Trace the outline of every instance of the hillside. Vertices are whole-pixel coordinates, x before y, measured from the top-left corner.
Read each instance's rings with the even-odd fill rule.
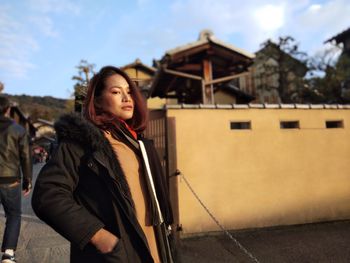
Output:
[[[1,94],[7,97],[13,102],[17,103],[18,106],[23,113],[30,116],[33,121],[39,118],[45,119],[50,121],[54,121],[59,116],[64,113],[71,111],[73,104],[71,100],[60,99],[49,96],[40,97],[40,96],[19,95]]]

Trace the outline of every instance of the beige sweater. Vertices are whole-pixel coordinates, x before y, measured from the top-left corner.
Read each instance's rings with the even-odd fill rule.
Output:
[[[109,133],[105,132],[106,137],[110,143],[119,160],[122,169],[125,175],[131,192],[132,198],[135,204],[136,214],[139,223],[142,228],[147,239],[150,250],[153,258],[156,263],[160,263],[159,257],[155,235],[153,227],[147,222],[147,218],[149,218],[147,214],[148,213],[147,202],[149,197],[146,188],[146,183],[144,178],[144,174],[142,170],[142,165],[140,165],[140,161],[141,161],[129,147],[123,143],[113,138]]]

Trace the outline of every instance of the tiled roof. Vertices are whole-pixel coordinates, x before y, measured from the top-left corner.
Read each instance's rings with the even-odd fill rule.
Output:
[[[255,55],[244,50],[234,46],[234,45],[226,43],[218,39],[214,36],[212,32],[208,31],[205,30],[200,33],[200,37],[197,41],[186,44],[166,51],[166,55],[170,55],[171,56],[177,53],[203,45],[207,43],[212,43],[230,50],[241,54],[251,59],[255,57]]]
[[[141,62],[141,60],[137,58],[135,61],[129,64],[122,66],[121,69],[124,70],[128,68],[137,67],[143,67],[145,69],[150,71],[154,73],[156,70],[156,68],[152,67],[149,66]]]
[[[350,34],[350,28],[347,29],[333,37],[325,41],[325,43],[330,42],[334,40],[338,43],[339,43],[345,40],[344,38],[346,37],[348,38]]]

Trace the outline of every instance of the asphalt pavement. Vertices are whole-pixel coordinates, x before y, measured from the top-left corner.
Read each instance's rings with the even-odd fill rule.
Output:
[[[350,263],[350,219],[342,221],[325,222],[309,224],[231,231],[233,237],[243,248],[242,250],[238,244],[225,234],[218,232],[184,239],[180,242],[178,262],[185,263],[239,262],[244,263],[255,262],[280,263]],[[35,216],[31,208],[29,197],[22,200],[23,214],[21,230],[16,256],[18,263],[69,263],[69,243]],[[0,235],[2,236],[4,229],[5,221],[2,208],[0,214]],[[34,181],[42,165],[38,163],[34,168]]]

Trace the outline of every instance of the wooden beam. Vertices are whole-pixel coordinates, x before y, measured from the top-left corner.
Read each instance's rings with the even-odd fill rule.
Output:
[[[183,71],[201,71],[202,67],[202,65],[200,64],[185,64],[183,65],[175,68],[178,70]]]
[[[178,96],[176,95],[165,95],[165,98],[173,98],[178,99]]]
[[[214,103],[213,86],[210,82],[212,81],[212,75],[213,77],[212,70],[212,64],[210,59],[209,58],[205,58],[204,60],[203,58],[203,70],[204,82],[204,86],[202,83],[202,103],[205,104],[212,104]]]
[[[195,54],[199,53],[206,50],[210,48],[210,44],[208,43],[206,43],[198,46],[190,47],[181,51],[179,51],[173,54],[167,54],[171,57],[171,61],[172,63],[178,61],[179,61],[179,59],[186,57],[191,56]]]
[[[205,85],[209,85],[218,83],[225,82],[235,79],[236,79],[249,74],[248,72],[244,72],[242,73],[241,73],[234,75],[224,77],[205,82]]]
[[[198,80],[202,80],[202,77],[195,75],[182,72],[168,69],[163,69],[163,70],[165,73],[181,77],[186,78]]]

